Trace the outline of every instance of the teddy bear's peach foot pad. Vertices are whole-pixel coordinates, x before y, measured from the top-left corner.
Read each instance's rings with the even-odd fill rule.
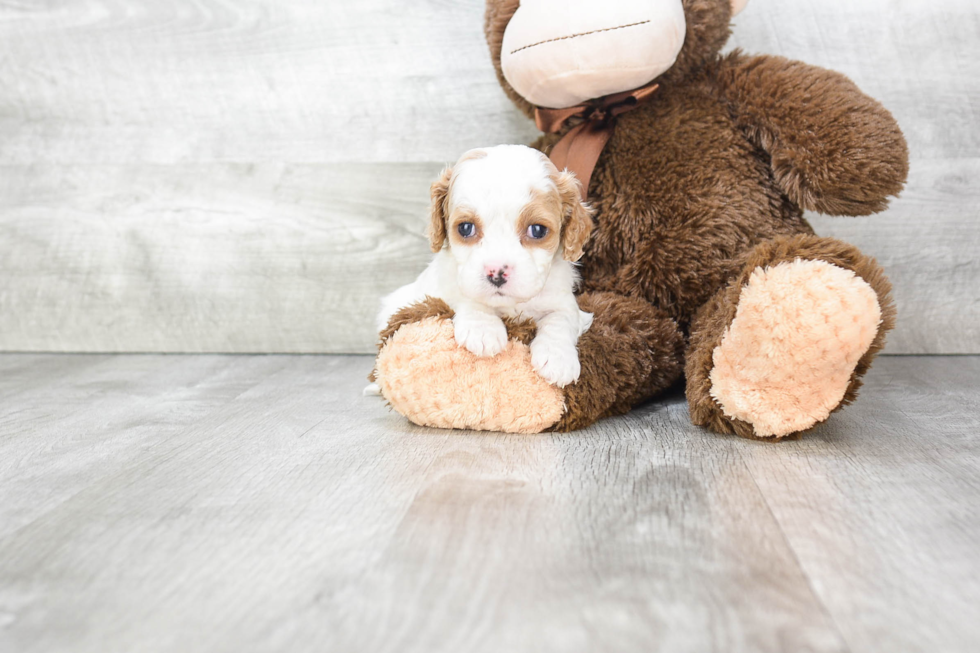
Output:
[[[806,429],[826,419],[842,400],[858,361],[873,343],[882,315],[876,293],[865,281],[850,271],[823,261],[799,260],[756,269],[741,292],[735,318],[726,331],[721,343],[713,352],[713,368],[710,374],[711,394],[728,417],[748,422],[760,437],[780,437]]]
[[[432,317],[399,328],[384,345],[376,361],[377,382],[384,397],[395,410],[416,424],[435,427],[526,433],[541,432],[557,423],[564,411],[564,396],[562,391],[546,383],[531,367],[529,346],[512,339],[505,350],[493,358],[479,358],[455,343],[452,320]]]

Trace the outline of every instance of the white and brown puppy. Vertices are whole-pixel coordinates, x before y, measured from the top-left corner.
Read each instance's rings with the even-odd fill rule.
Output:
[[[573,263],[580,258],[593,226],[590,209],[580,201],[579,184],[572,173],[558,171],[546,156],[534,149],[514,144],[468,151],[431,186],[430,241],[436,257],[416,281],[383,298],[378,327],[383,328],[395,311],[430,296],[442,299],[455,311],[454,328],[456,342],[478,356],[494,356],[507,345],[507,332],[501,317],[525,317],[537,322],[537,334],[530,346],[532,367],[548,382],[562,387],[579,379],[580,370],[576,341],[591,326],[592,314],[580,311],[573,291],[579,279]]]

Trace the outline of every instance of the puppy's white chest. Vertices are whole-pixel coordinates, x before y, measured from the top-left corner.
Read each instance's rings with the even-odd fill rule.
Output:
[[[503,305],[495,307],[495,311],[499,317],[503,318],[526,319],[538,320],[542,315],[542,311],[533,309],[532,302],[519,303],[507,305]]]

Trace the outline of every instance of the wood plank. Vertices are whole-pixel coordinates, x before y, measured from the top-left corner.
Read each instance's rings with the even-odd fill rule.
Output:
[[[70,3],[0,2],[0,131],[0,351],[65,351],[369,352],[373,346],[372,318],[378,296],[414,277],[428,256],[421,238],[427,184],[439,167],[470,146],[531,140],[535,130],[504,98],[494,79],[480,31],[482,1],[426,0],[406,5],[389,0],[348,3],[192,0],[171,2],[82,0]],[[972,0],[866,0],[753,0],[737,20],[730,47],[784,55],[843,71],[893,111],[908,136],[913,158],[911,179],[904,197],[882,216],[858,220],[813,219],[818,231],[854,242],[882,260],[894,281],[901,316],[888,351],[895,353],[980,353],[980,266],[975,255],[980,137],[980,7]]]
[[[454,435],[443,441],[433,462],[426,469],[422,486],[382,554],[370,567],[350,574],[322,598],[317,612],[340,616],[323,624],[305,623],[287,643],[292,647],[335,634],[337,650],[431,651],[672,650],[845,650],[834,627],[815,600],[751,480],[728,446],[690,428],[682,405],[675,402],[641,409],[629,417],[572,435],[544,436]]]
[[[59,376],[63,379],[69,379],[80,373],[86,372],[104,362],[105,357],[96,355],[79,355],[67,357],[61,355],[5,354],[0,357],[0,410],[2,412],[12,397],[37,388],[50,386],[53,374]]]
[[[430,184],[440,166],[419,164],[261,165],[214,164],[174,168],[166,166],[67,167],[45,173],[14,167],[0,175],[0,351],[370,352],[375,348],[374,322],[380,295],[415,277],[431,256],[424,234]]]
[[[865,92],[880,100],[895,116],[906,135],[914,160],[928,161],[975,157],[980,149],[980,10],[974,0],[860,0],[751,0],[746,10],[736,17],[730,47],[740,47],[749,52],[771,53],[837,70],[851,77]]]
[[[976,254],[980,249],[980,209],[980,158],[914,162],[909,185],[901,198],[895,201],[886,213],[868,218],[831,218],[813,215],[807,216],[818,233],[838,238],[856,245],[881,263],[892,281],[898,312],[897,328],[889,335],[886,352],[896,354],[917,354],[922,353],[963,354],[980,353],[980,258]]]
[[[92,474],[38,476],[33,482],[40,493],[65,483],[78,491],[0,539],[0,649],[24,651],[197,650],[558,651],[846,650],[840,635],[815,596],[732,441],[693,429],[677,397],[574,435],[512,436],[414,428],[374,399],[359,396],[369,358],[274,357],[287,367],[195,421],[154,407],[153,396],[173,397],[166,382],[144,384],[146,399],[122,402],[103,430],[83,429],[85,442],[76,449],[23,445],[33,462],[50,467],[70,456]],[[22,439],[59,441],[74,430],[55,425],[17,432]],[[151,428],[127,432],[123,415],[140,424],[146,416],[169,435],[158,438]],[[219,389],[206,383],[177,391],[200,402]],[[107,450],[104,461],[81,455],[84,449]],[[139,457],[130,457],[140,443],[150,444]],[[111,397],[90,412],[105,412]]]
[[[220,0],[128,0],[81,0],[70,3],[0,3],[0,63],[5,91],[0,100],[0,130],[5,136],[0,153],[0,164],[258,162],[326,163],[454,160],[468,147],[535,138],[535,127],[511,106],[495,79],[482,33],[482,1],[422,0],[408,4],[394,0],[361,0],[351,3],[298,0],[253,0],[231,3]]]
[[[0,459],[4,501],[0,505],[0,537],[8,535],[65,502],[97,479],[110,476],[146,455],[188,425],[200,420],[214,409],[278,373],[289,360],[264,357],[242,358],[214,356],[198,357],[149,356],[101,357],[102,365],[68,376],[48,374],[48,386],[10,398],[0,415]],[[70,356],[64,371],[71,371]]]
[[[853,651],[974,651],[980,641],[980,622],[975,618],[980,600],[980,521],[977,517],[980,484],[980,358],[881,358],[872,373],[862,399],[800,442],[785,448],[740,443],[739,452],[751,471],[817,593]]]
[[[428,185],[438,172],[439,164],[267,165],[212,164],[175,169],[165,166],[63,167],[51,174],[9,167],[0,178],[0,351],[373,352],[373,320],[381,296],[418,275],[431,255],[424,237]],[[894,283],[900,319],[888,346],[889,353],[968,353],[980,351],[980,266],[976,208],[980,202],[980,158],[914,166],[909,190],[885,215],[857,220],[810,216],[818,232],[852,242],[881,261]]]
[[[370,359],[306,357],[124,357],[66,383],[53,370],[51,391],[28,392],[6,410],[62,411],[55,421],[3,423],[4,463],[19,450],[16,470],[42,469],[31,481],[0,469],[0,496],[63,496],[0,537],[0,650],[35,651],[308,649],[401,651],[750,650],[972,651],[979,635],[971,615],[980,595],[977,505],[980,358],[880,358],[860,401],[800,441],[768,445],[715,436],[691,427],[682,398],[675,396],[575,434],[522,436],[417,429],[358,392]],[[121,376],[85,411],[60,405],[60,392],[105,385],[109,367],[131,371],[128,391]],[[235,377],[246,390],[232,397]]]
[[[453,160],[467,147],[533,139],[535,130],[506,100],[494,79],[482,33],[483,2],[476,0],[424,0],[407,5],[393,0],[365,0],[355,3],[256,0],[231,4],[216,0],[134,1],[85,0],[69,3],[3,3],[0,7],[0,58],[7,83],[0,104],[0,127],[5,135],[0,164],[249,162],[288,161],[297,163],[405,161],[424,162]],[[925,157],[974,156],[980,144],[977,116],[980,97],[980,40],[977,8],[973,0],[904,0],[898,9],[892,0],[754,0],[737,19],[732,43],[749,51],[779,54],[844,71],[893,110],[908,131],[914,152]]]

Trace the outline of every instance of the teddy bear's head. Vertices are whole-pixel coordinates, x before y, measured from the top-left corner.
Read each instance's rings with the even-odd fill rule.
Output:
[[[640,87],[654,80],[669,84],[681,81],[719,52],[727,40],[732,16],[744,7],[748,0],[584,0],[486,0],[485,32],[499,81],[508,95],[528,116],[532,116],[534,106],[553,108],[570,107],[591,99]]]

